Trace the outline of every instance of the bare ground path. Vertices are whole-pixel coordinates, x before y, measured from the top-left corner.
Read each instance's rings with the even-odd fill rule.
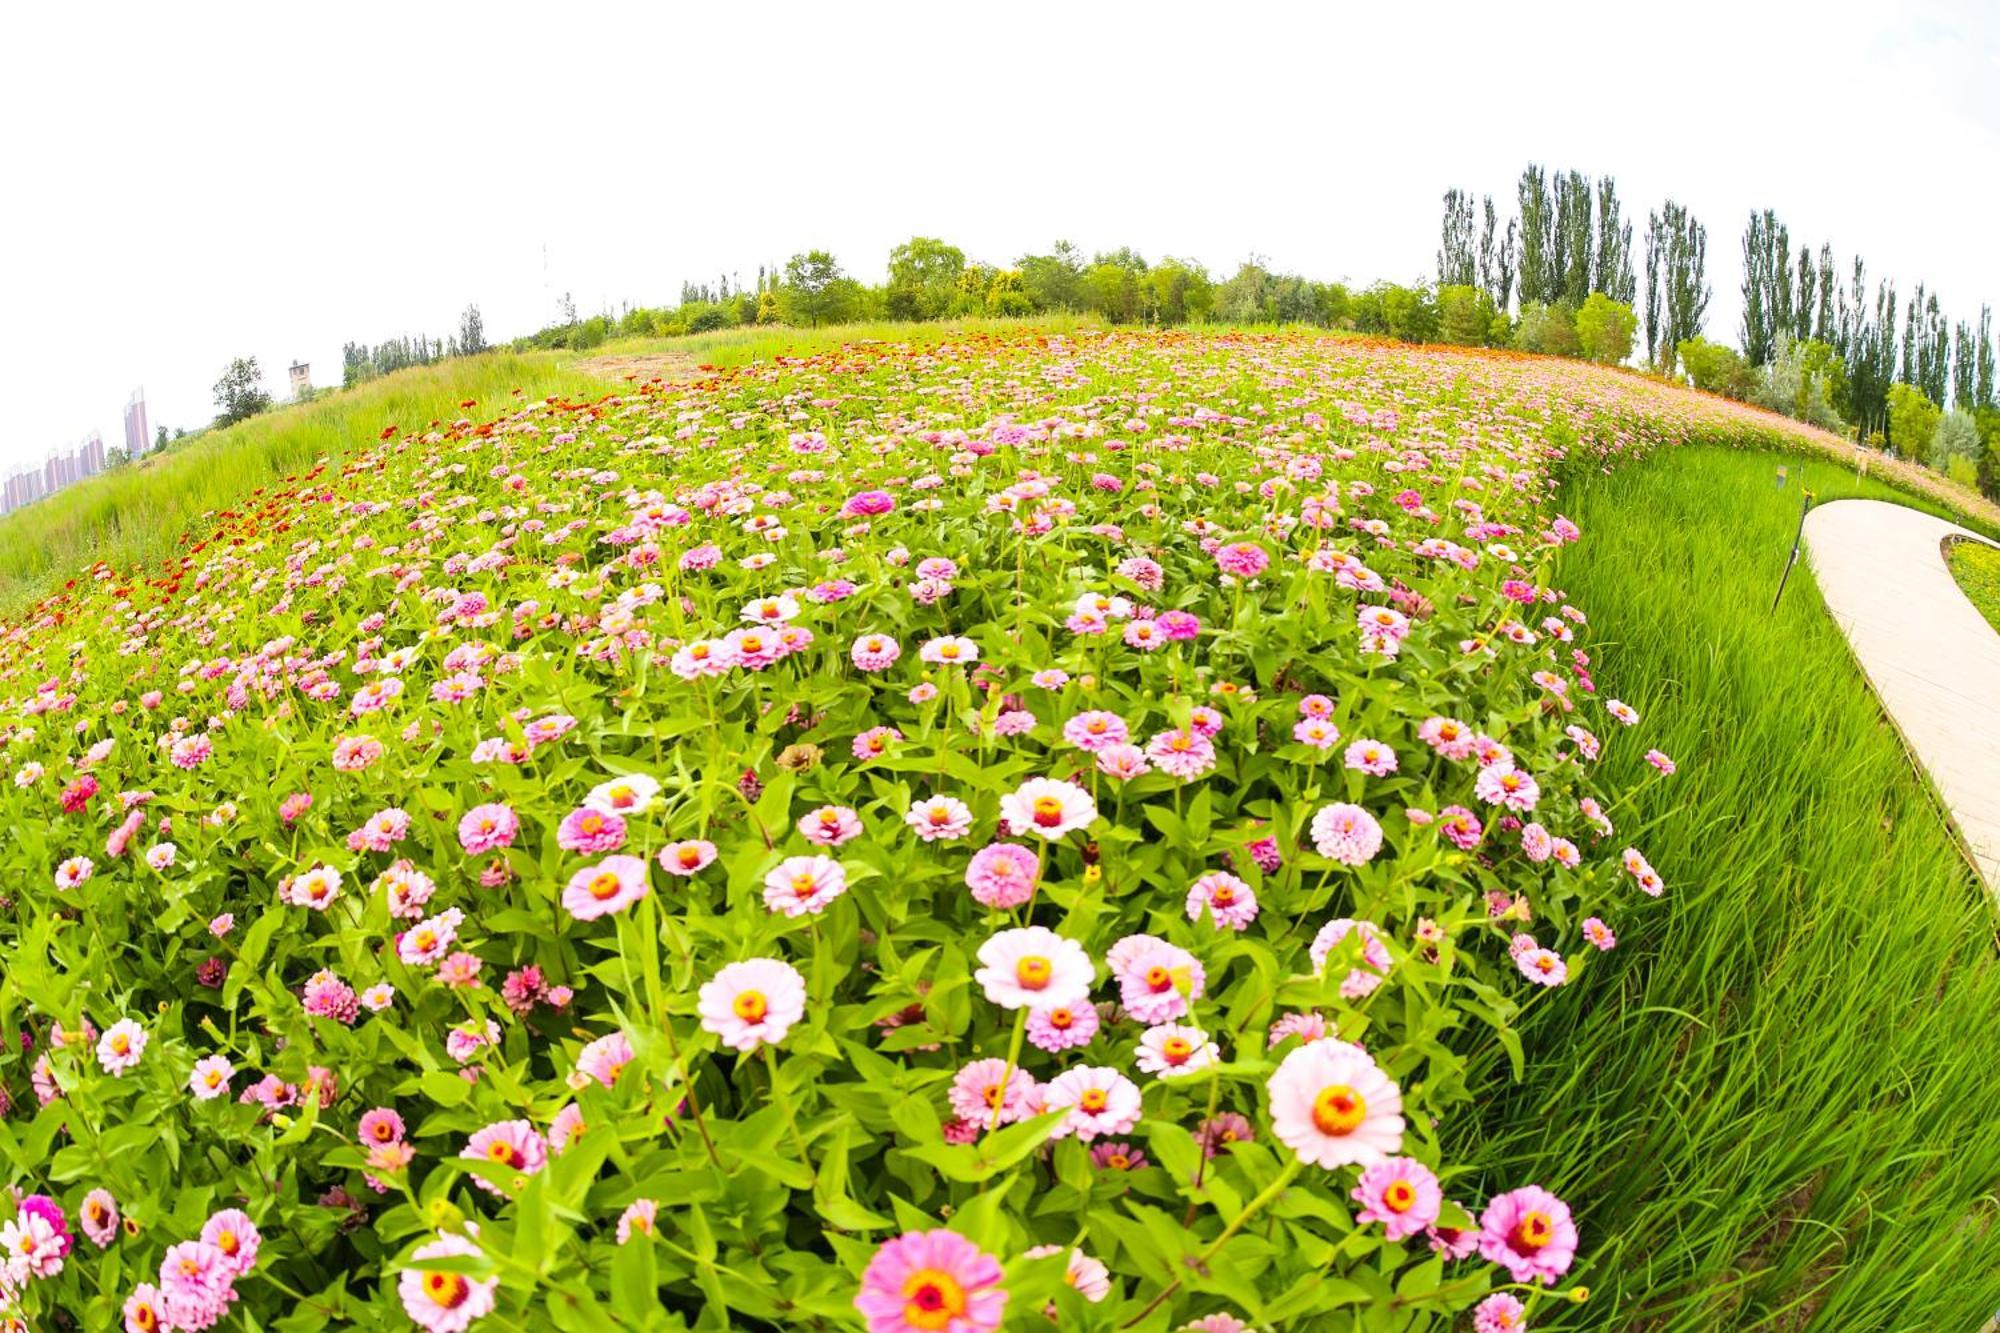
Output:
[[[1959,526],[1898,504],[1849,498],[1812,509],[1803,527],[1809,560],[1827,606],[1913,756],[1930,777],[1989,888],[2000,894],[2000,637],[1959,589],[1944,558],[1948,540],[1985,540]]]

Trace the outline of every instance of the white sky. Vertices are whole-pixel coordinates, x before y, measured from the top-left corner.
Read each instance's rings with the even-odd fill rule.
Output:
[[[1638,247],[1646,210],[1671,192],[1709,225],[1712,336],[1736,338],[1740,231],[1750,208],[1774,207],[1800,239],[1867,256],[1872,274],[1927,280],[1957,318],[2000,298],[2000,254],[1990,242],[2000,193],[2000,18],[1975,3],[1807,4],[1266,5],[946,4],[402,4],[13,6],[0,59],[0,170],[9,203],[0,216],[0,472],[99,430],[117,446],[128,392],[143,384],[154,423],[192,428],[213,415],[210,387],[231,356],[256,354],[279,397],[289,360],[308,359],[318,383],[338,382],[341,343],[449,331],[474,300],[493,339],[544,324],[565,289],[584,311],[676,300],[681,283],[829,247],[855,276],[879,281],[891,246],[915,233],[946,237],[973,257],[1001,263],[1056,240],[1198,258],[1220,275],[1250,253],[1316,278],[1418,280],[1433,270],[1442,190],[1456,184],[1506,199],[1525,161],[1616,176]]]

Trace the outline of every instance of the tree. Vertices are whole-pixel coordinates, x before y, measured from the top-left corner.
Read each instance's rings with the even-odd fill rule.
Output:
[[[1518,185],[1520,233],[1519,299],[1523,309],[1530,303],[1545,303],[1559,294],[1555,289],[1558,278],[1552,271],[1555,220],[1543,168],[1531,163],[1523,172]]]
[[[1576,356],[1579,352],[1575,312],[1564,305],[1533,302],[1523,306],[1515,335],[1515,345],[1522,350],[1547,355]]]
[[[1479,278],[1474,239],[1475,222],[1473,201],[1469,194],[1455,188],[1445,192],[1440,251],[1437,258],[1437,280],[1440,286],[1472,286]],[[1491,239],[1491,222],[1489,214],[1487,240]]]
[[[795,312],[814,328],[831,312],[833,285],[844,278],[839,266],[831,253],[821,250],[814,250],[794,255],[787,263],[785,285]]]
[[[1578,172],[1571,171],[1556,177],[1555,187],[1557,247],[1554,260],[1555,277],[1561,299],[1573,308],[1579,307],[1591,290],[1595,249],[1593,233],[1592,193],[1589,180]]]
[[[918,236],[892,250],[889,263],[889,282],[885,298],[889,314],[894,318],[924,320],[939,318],[949,311],[957,294],[956,287],[967,262],[963,251],[940,240]]]
[[[1975,337],[1975,372],[1974,405],[1983,408],[1995,406],[1995,357],[1990,325],[1990,312],[1988,307],[1982,306]]]
[[[1517,259],[1517,223],[1509,219],[1504,235],[1498,232],[1496,211],[1491,195],[1484,198],[1484,223],[1479,252],[1479,282],[1492,299],[1497,311],[1503,314],[1508,310],[1512,293]]]
[[[1982,441],[1976,420],[1970,412],[1963,410],[1943,412],[1934,430],[1929,449],[1935,466],[1944,469],[1952,458],[1960,458],[1967,464],[1975,464],[1982,451]]]
[[[1143,268],[1136,269],[1112,256],[1100,255],[1082,275],[1082,289],[1085,308],[1100,314],[1109,322],[1115,324],[1133,322],[1142,310],[1140,280],[1144,272]]]
[[[457,340],[459,353],[463,355],[473,355],[487,350],[488,345],[484,337],[482,317],[476,304],[469,304],[462,314],[460,328]]]
[[[261,371],[256,357],[234,359],[214,386],[214,400],[219,410],[217,425],[227,426],[246,419],[270,408],[272,401],[271,395],[261,386]]]
[[[1711,291],[1705,280],[1706,229],[1682,206],[1669,199],[1648,229],[1659,231],[1661,247],[1661,300],[1664,307],[1660,334],[1665,353],[1665,367],[1670,373],[1681,343],[1700,336]]]
[[[1622,219],[1614,178],[1605,177],[1597,185],[1597,250],[1592,288],[1629,308],[1636,297],[1636,282],[1631,258],[1632,224]]]
[[[163,424],[157,428],[153,447],[157,451],[165,448],[168,441],[168,430]]]
[[[1757,372],[1735,349],[1711,342],[1697,335],[1681,342],[1675,349],[1679,360],[1686,368],[1690,379],[1696,388],[1739,400],[1748,400],[1758,388]]]
[[[1143,282],[1147,317],[1158,324],[1176,325],[1206,318],[1214,300],[1214,286],[1204,268],[1195,262],[1168,257],[1146,273]]]
[[[1033,305],[1024,288],[1022,272],[1018,269],[995,271],[985,294],[987,313],[998,316],[1021,316],[1033,313]]]
[[[1481,288],[1467,284],[1451,284],[1439,287],[1437,294],[1438,324],[1437,336],[1439,341],[1450,344],[1473,346],[1485,345],[1491,335],[1498,310],[1490,294]]]
[[[1941,409],[1916,386],[1904,382],[1891,385],[1887,393],[1888,442],[1900,455],[1920,462],[1928,461],[1929,450],[1942,416]]]
[[[1576,315],[1576,336],[1581,355],[1587,359],[1604,364],[1618,364],[1630,356],[1637,319],[1630,306],[1599,291],[1591,293],[1579,308]]]
[[[1083,307],[1081,254],[1071,242],[1058,240],[1049,254],[1022,256],[1015,265],[1021,271],[1023,288],[1036,311],[1074,311]]]

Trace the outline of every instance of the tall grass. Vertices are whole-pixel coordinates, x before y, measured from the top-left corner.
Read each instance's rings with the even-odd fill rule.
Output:
[[[1638,810],[1614,811],[1619,837],[1641,846],[1667,879],[1667,900],[1649,910],[1639,898],[1618,926],[1621,944],[1564,1003],[1544,1005],[1526,1034],[1539,1071],[1486,1109],[1484,1163],[1493,1186],[1552,1176],[1580,1206],[1592,1301],[1537,1314],[1537,1326],[1633,1329],[1973,1329],[2000,1304],[2000,1128],[1994,1072],[2000,1005],[1994,910],[1947,835],[1800,563],[1775,614],[1770,601],[1798,522],[1801,481],[1826,498],[1889,493],[1829,464],[1692,448],[1661,453],[1642,466],[1573,481],[1563,500],[1586,534],[1561,573],[1574,600],[1591,614],[1603,679],[1639,710],[1681,770]],[[1642,757],[1616,736],[1606,762],[1633,775]]]
[[[172,554],[180,534],[205,513],[242,503],[252,491],[308,469],[321,457],[338,460],[372,443],[386,424],[419,430],[434,418],[449,421],[476,410],[481,420],[504,411],[515,387],[530,395],[607,392],[608,385],[568,369],[565,360],[546,353],[518,355],[501,353],[413,368],[214,431],[76,485],[0,520],[0,612],[10,613],[95,560],[107,560],[121,568],[160,561]],[[479,408],[460,410],[459,403],[469,398],[478,400]]]

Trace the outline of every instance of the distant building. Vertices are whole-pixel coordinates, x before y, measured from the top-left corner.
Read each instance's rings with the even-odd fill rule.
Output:
[[[298,362],[290,365],[289,370],[291,393],[296,400],[309,395],[311,388],[309,373],[309,363]]]
[[[152,439],[142,387],[134,391],[125,410],[124,425],[126,454],[131,459],[136,460],[150,448]]]

